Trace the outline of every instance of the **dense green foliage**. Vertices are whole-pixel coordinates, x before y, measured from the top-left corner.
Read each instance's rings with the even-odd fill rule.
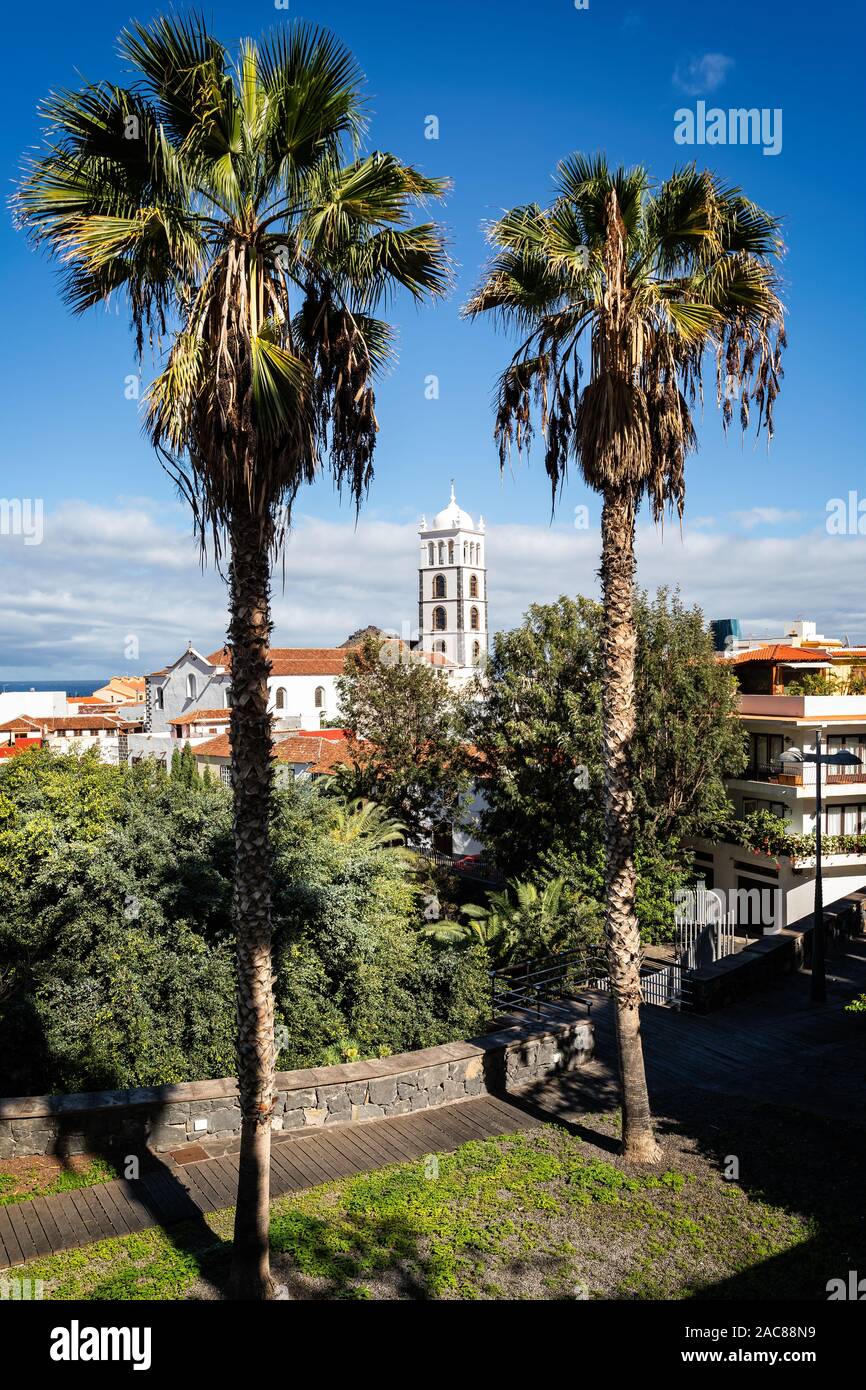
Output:
[[[563,876],[596,902],[603,896],[601,710],[601,608],[589,599],[561,597],[555,604],[531,606],[521,627],[496,635],[487,673],[489,684],[486,701],[477,707],[470,732],[485,761],[482,837],[498,862],[517,875]],[[678,596],[661,589],[655,597],[637,596],[636,736],[632,753],[632,782],[637,824],[638,914],[644,939],[656,940],[670,932],[674,891],[690,868],[681,843],[692,834],[713,834],[731,814],[723,780],[744,765],[744,738],[735,718],[737,692],[731,677],[717,662],[699,609],[685,609]]]
[[[586,959],[599,953],[602,934],[602,914],[598,903],[586,898],[563,877],[551,877],[541,885],[531,881],[511,881],[504,889],[488,892],[486,904],[467,903],[460,908],[457,921],[447,919],[434,922],[424,929],[424,934],[441,943],[460,944],[480,943],[487,952],[494,967],[535,960],[556,952],[579,950]]]
[[[189,784],[147,761],[129,769],[104,766],[91,755],[80,757],[35,750],[11,759],[0,769],[0,1010],[0,1094],[130,1087],[230,1074],[235,1070],[233,941],[229,922],[231,794],[218,784]],[[274,839],[276,867],[275,944],[277,1021],[283,1028],[279,1065],[289,1067],[429,1045],[478,1030],[484,1022],[487,960],[483,950],[444,950],[421,936],[417,900],[422,884],[393,845],[382,843],[381,827],[347,835],[333,804],[310,788],[290,786],[278,791]]]
[[[336,681],[343,722],[353,739],[353,764],[342,772],[336,785],[345,794],[370,796],[400,818],[415,839],[425,839],[442,826],[450,827],[461,795],[468,787],[469,777],[461,736],[464,702],[450,686],[443,673],[401,641],[371,634],[347,655],[344,675]]]
[[[767,810],[755,810],[739,820],[730,820],[725,838],[773,858],[785,855],[795,861],[814,860],[817,851],[815,831],[801,833],[791,832],[788,820]],[[859,833],[825,834],[821,835],[824,855],[841,854],[861,855],[866,852],[866,836]]]

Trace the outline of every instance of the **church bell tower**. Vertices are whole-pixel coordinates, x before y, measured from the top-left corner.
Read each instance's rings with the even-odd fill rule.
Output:
[[[423,651],[442,653],[463,674],[470,675],[483,667],[486,661],[488,628],[485,542],[485,523],[481,515],[476,523],[457,503],[453,481],[448,506],[435,515],[429,525],[423,517],[420,524],[419,605],[420,644]]]

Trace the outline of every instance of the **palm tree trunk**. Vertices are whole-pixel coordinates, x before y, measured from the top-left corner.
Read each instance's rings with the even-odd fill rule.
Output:
[[[603,756],[604,770],[605,928],[615,1013],[623,1115],[623,1153],[626,1158],[644,1162],[656,1162],[661,1155],[654,1136],[646,1082],[640,1026],[641,987],[640,982],[641,942],[635,907],[634,823],[631,784],[631,747],[635,729],[634,680],[636,640],[633,605],[635,505],[627,492],[605,492],[602,519],[603,667]]]
[[[232,665],[232,705],[230,721],[232,756],[234,863],[233,922],[236,933],[239,1091],[242,1123],[231,1279],[232,1296],[239,1299],[267,1299],[273,1295],[269,1264],[269,1196],[271,1123],[275,1064],[273,983],[271,945],[271,872],[270,827],[272,769],[268,692],[270,620],[270,536],[266,523],[248,513],[235,518],[231,526],[230,609],[229,640]]]

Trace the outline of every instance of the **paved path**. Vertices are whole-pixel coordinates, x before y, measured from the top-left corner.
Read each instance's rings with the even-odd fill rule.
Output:
[[[844,1002],[866,987],[866,939],[850,943],[845,954],[828,960],[828,1004],[819,1008],[810,1003],[808,974],[790,975],[749,1000],[703,1018],[647,1005],[642,1013],[648,1080],[654,1107],[660,1114],[667,1098],[686,1089],[756,1098],[837,1117],[866,1115],[866,1080],[862,1064],[863,1024],[861,1016],[844,1013]],[[599,994],[591,1012],[596,1031],[596,1059],[588,1067],[506,1098],[486,1096],[415,1114],[353,1125],[273,1135],[271,1182],[274,1196],[441,1151],[453,1151],[466,1141],[530,1128],[546,1120],[572,1121],[589,1112],[612,1108],[618,1104],[614,1029],[610,998]],[[172,1156],[163,1156],[135,1182],[122,1180],[0,1207],[0,1269],[106,1237],[122,1235],[156,1225],[169,1226],[235,1204],[237,1152],[210,1157],[204,1147],[192,1145]]]

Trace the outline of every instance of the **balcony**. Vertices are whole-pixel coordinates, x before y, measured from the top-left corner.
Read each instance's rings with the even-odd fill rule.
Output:
[[[770,718],[813,720],[819,722],[824,719],[844,717],[858,723],[866,721],[866,696],[793,696],[776,693],[759,695],[741,694],[739,701],[740,715]]]
[[[816,786],[817,766],[813,763],[793,764],[774,761],[769,763],[751,763],[736,779],[772,784],[805,788]],[[866,783],[866,767],[831,767],[823,766],[821,787],[852,787]]]

